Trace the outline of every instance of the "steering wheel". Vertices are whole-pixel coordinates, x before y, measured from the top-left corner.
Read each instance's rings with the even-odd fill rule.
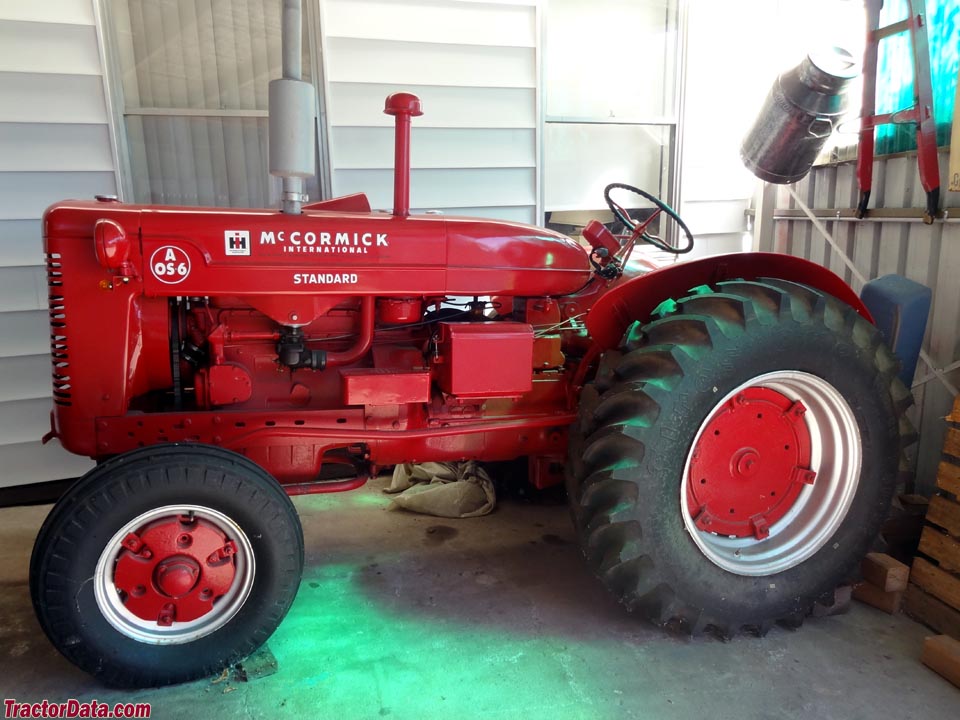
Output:
[[[692,251],[694,244],[694,238],[691,232],[684,222],[674,210],[656,197],[638,188],[629,185],[618,183],[611,183],[604,189],[604,198],[608,206],[615,216],[631,233],[629,240],[631,244],[639,239],[652,245],[663,251],[673,254],[682,254]],[[623,189],[643,197],[654,205],[656,209],[651,216],[642,222],[634,219],[617,203],[610,197],[613,189]],[[662,211],[676,222],[686,235],[687,243],[684,247],[676,248],[669,246],[660,238],[646,232],[647,227],[659,216]]]

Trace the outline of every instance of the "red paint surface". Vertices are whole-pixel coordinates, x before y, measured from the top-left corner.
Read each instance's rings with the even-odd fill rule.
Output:
[[[708,257],[668,266],[643,275],[632,277],[623,276],[595,303],[585,322],[592,338],[603,348],[613,348],[618,346],[628,325],[635,320],[647,318],[664,299],[682,297],[693,287],[734,279],[761,280],[766,277],[782,279],[815,287],[835,297],[854,308],[860,315],[872,322],[872,317],[857,295],[841,278],[822,266],[794,256],[772,253],[739,253]]]
[[[366,479],[362,470],[404,462],[530,458],[537,485],[557,482],[556,462],[566,454],[567,428],[575,418],[579,390],[603,349],[617,346],[630,323],[645,320],[663,299],[682,295],[693,286],[731,278],[778,277],[819,287],[870,317],[850,288],[828,270],[797,258],[770,254],[729,255],[690,262],[609,283],[593,275],[586,248],[565,236],[534,226],[496,220],[407,214],[409,145],[406,122],[419,111],[415,97],[400,93],[389,98],[386,110],[398,118],[397,214],[370,212],[366,196],[355,195],[307,205],[299,216],[264,210],[139,206],[108,202],[65,202],[52,206],[43,217],[49,281],[54,393],[53,432],[70,452],[101,459],[160,442],[208,443],[239,451],[258,463],[294,493],[350,489]],[[497,311],[497,320],[426,323],[420,314],[452,296],[490,296]],[[310,350],[325,353],[325,369],[293,368],[278,362],[278,342],[295,327]],[[325,482],[325,468],[358,468],[358,478]],[[170,354],[173,327],[184,346],[178,363]],[[174,390],[174,376],[181,378],[179,399]]]
[[[805,411],[802,405],[771,389],[757,387],[744,390],[715,411],[704,428],[693,450],[687,486],[688,509],[696,525],[702,530],[724,536],[765,538],[771,527],[790,510],[804,486],[815,479],[810,469],[811,439],[803,419]]]
[[[118,556],[114,572],[114,585],[125,594],[124,607],[137,617],[163,625],[194,620],[211,611],[215,602],[229,591],[236,575],[235,556],[237,545],[210,523],[202,519],[172,516],[151,523],[126,537],[122,542],[124,548]]]

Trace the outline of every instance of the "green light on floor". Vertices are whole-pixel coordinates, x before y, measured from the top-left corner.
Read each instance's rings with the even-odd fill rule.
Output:
[[[378,492],[368,492],[348,491],[350,492],[322,493],[297,497],[296,504],[301,510],[318,510],[341,509],[355,507],[386,506],[391,502],[391,496]]]
[[[520,633],[508,619],[483,615],[491,607],[481,599],[495,587],[476,585],[477,602],[468,603],[472,609],[447,606],[443,597],[423,598],[403,584],[417,582],[416,571],[408,578],[392,575],[388,568],[339,564],[307,569],[295,606],[269,643],[281,668],[278,674],[260,681],[273,686],[256,696],[264,698],[263,713],[273,709],[279,692],[284,698],[283,713],[307,717],[372,718],[385,716],[419,718],[517,717],[559,720],[610,717],[608,700],[616,690],[595,686],[598,679],[604,684],[617,680],[599,669],[607,652],[603,646],[568,637],[544,637],[533,627]],[[520,606],[515,613],[535,614],[534,608]],[[592,703],[604,697],[605,712]]]

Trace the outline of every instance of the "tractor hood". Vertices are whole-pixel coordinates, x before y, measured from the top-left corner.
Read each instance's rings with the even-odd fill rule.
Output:
[[[257,295],[295,294],[478,295],[560,296],[576,292],[589,281],[591,270],[587,253],[578,243],[563,235],[529,225],[493,220],[438,215],[398,216],[376,212],[336,212],[306,208],[300,216],[268,210],[244,210],[126,205],[114,202],[66,202],[51,207],[45,216],[46,234],[90,239],[96,222],[102,218],[114,219],[131,243],[131,261],[140,266],[145,294],[192,296],[232,294]]]

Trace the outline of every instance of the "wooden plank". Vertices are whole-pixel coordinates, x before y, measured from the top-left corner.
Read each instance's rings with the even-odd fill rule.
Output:
[[[908,566],[883,553],[868,553],[861,563],[861,569],[864,579],[882,592],[904,591],[906,588],[910,570]]]
[[[902,590],[894,591],[884,591],[869,582],[861,582],[854,586],[852,595],[856,600],[868,604],[889,614],[894,614],[899,612],[904,594]]]
[[[960,578],[955,577],[944,571],[922,558],[918,557],[914,559],[910,577],[911,581],[932,595],[940,599],[955,609],[960,609]]]
[[[936,560],[942,570],[954,573],[960,572],[960,542],[929,526],[923,528],[918,549],[924,554]]]
[[[951,414],[946,417],[947,422],[960,423],[960,394],[954,400],[954,402]]]
[[[934,629],[941,633],[960,639],[960,611],[953,609],[935,597],[925,592],[912,582],[908,587],[904,597],[904,610],[909,616]]]
[[[960,466],[946,461],[940,463],[937,474],[937,487],[951,493],[956,496],[960,496]]]
[[[960,641],[945,635],[926,637],[921,657],[922,662],[954,685],[960,688]]]
[[[930,504],[926,517],[927,522],[934,524],[946,530],[952,535],[956,537],[960,537],[960,504],[941,496],[933,496],[931,500]]]
[[[943,452],[956,457],[960,457],[960,430],[952,428],[948,428],[944,441]]]

